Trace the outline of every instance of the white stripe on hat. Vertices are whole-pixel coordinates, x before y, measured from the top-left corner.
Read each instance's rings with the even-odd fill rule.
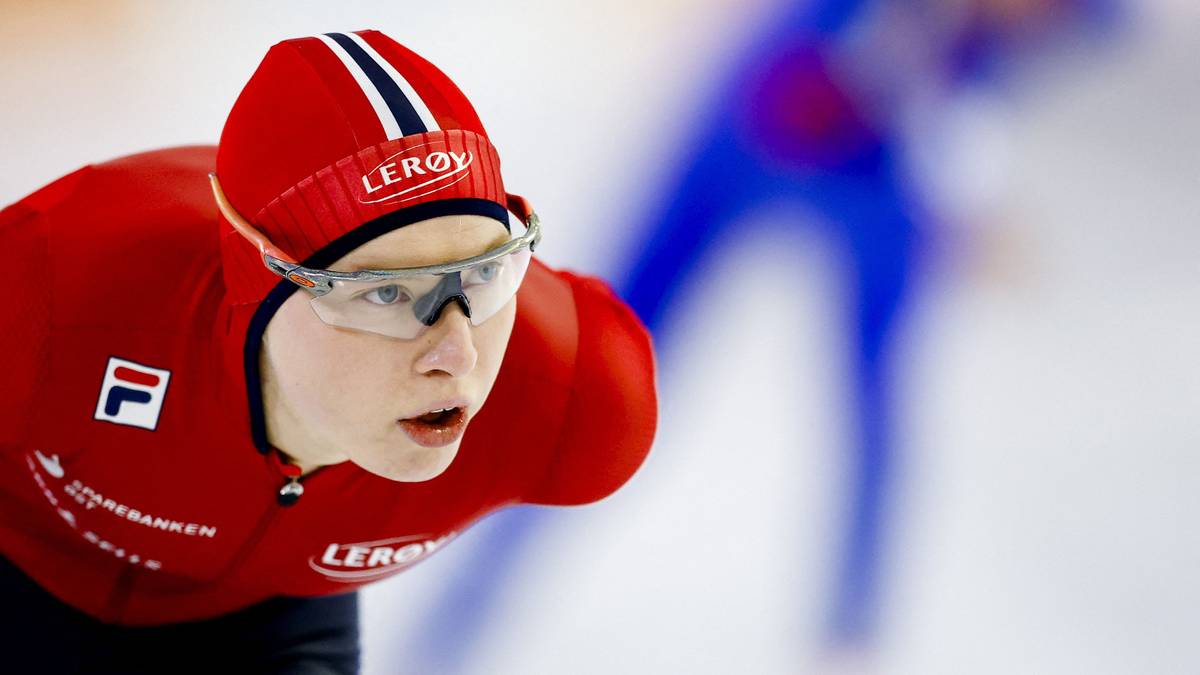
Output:
[[[314,36],[326,44],[343,63],[360,87],[376,113],[383,128],[388,140],[400,138],[404,136],[399,124],[379,92],[366,74],[354,60],[350,54],[331,38],[326,35],[320,34]]]
[[[385,59],[380,55],[359,35],[353,32],[349,32],[344,34],[354,41],[374,60],[378,63],[400,88],[424,124],[428,131],[440,130],[440,127],[423,100],[407,80]]]

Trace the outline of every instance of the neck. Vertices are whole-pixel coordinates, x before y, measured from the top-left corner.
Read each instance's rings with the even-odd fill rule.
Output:
[[[349,459],[343,454],[331,449],[309,430],[303,419],[292,411],[278,390],[268,368],[263,364],[260,368],[260,380],[262,388],[262,402],[268,443],[286,456],[289,462],[300,467],[302,476],[310,474],[323,467],[343,462]]]

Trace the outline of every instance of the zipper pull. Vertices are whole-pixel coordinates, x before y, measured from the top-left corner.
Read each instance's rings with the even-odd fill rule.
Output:
[[[280,488],[277,499],[281,506],[290,506],[294,504],[298,501],[304,490],[303,485],[299,483],[298,478],[292,476],[287,483]]]
[[[301,470],[299,466],[285,462],[282,458],[282,453],[277,448],[270,454],[271,460],[279,472],[288,480],[278,491],[277,498],[279,505],[287,507],[296,503],[304,491],[304,487],[299,481]]]

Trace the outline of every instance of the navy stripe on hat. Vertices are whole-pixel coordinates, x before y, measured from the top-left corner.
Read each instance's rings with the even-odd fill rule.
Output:
[[[364,51],[360,45],[347,35],[340,33],[326,33],[325,35],[333,40],[350,56],[372,83],[393,115],[403,135],[422,133],[429,131],[414,107],[399,86],[379,64]]]

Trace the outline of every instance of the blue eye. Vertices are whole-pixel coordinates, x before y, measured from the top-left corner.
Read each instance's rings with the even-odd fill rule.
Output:
[[[411,296],[404,287],[392,284],[375,288],[362,295],[369,302],[379,305],[392,305],[407,302],[411,300]]]
[[[485,283],[489,283],[499,275],[503,268],[503,263],[500,261],[493,261],[474,269],[471,274],[471,282],[476,284]]]

